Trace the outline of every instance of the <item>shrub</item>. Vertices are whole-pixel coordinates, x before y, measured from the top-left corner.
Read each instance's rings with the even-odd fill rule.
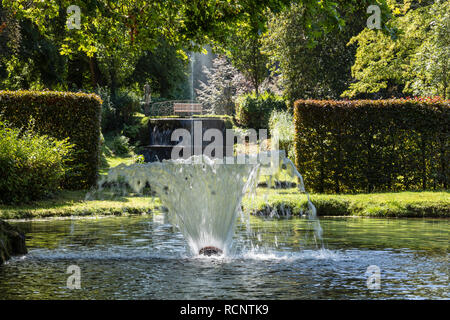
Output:
[[[130,154],[133,150],[129,143],[129,138],[126,137],[122,135],[118,135],[113,138],[111,145],[111,148],[115,155],[126,155]]]
[[[112,97],[108,88],[98,87],[97,92],[101,97],[103,101],[102,108],[102,124],[101,122],[102,131],[109,136],[112,136],[116,134],[122,135],[130,140],[125,144],[139,145],[142,138],[141,133],[144,129],[142,119],[146,116],[141,112],[145,106],[139,98],[134,92],[123,91],[119,91],[115,97]],[[128,154],[119,146],[121,150],[118,154]],[[118,145],[125,143],[124,139],[122,142],[117,141]],[[108,146],[112,148],[111,142]]]
[[[133,118],[133,113],[141,111],[140,100],[138,96],[134,92],[126,91],[119,91],[117,95],[112,99],[113,103],[113,106],[115,110],[115,129],[122,129],[124,124],[132,124]]]
[[[100,137],[100,151],[101,149],[100,156],[100,165],[102,168],[108,166],[107,157],[109,157],[113,155],[112,152],[107,144],[103,134],[101,134]]]
[[[291,159],[295,158],[294,150],[295,126],[294,128],[293,116],[287,111],[280,111],[274,110],[271,115],[269,121],[269,128],[270,134],[272,138],[272,143],[277,140],[279,145],[278,148],[285,151],[287,156]]]
[[[394,100],[325,101],[307,100],[296,101],[294,107],[296,165],[304,177],[309,189],[320,192],[367,192],[387,190],[417,190],[431,188],[447,188],[449,177],[448,157],[449,153],[450,106],[448,102],[436,100],[425,101],[400,99]]]
[[[39,135],[35,133],[29,128],[25,131],[15,128],[11,128],[0,121],[0,202],[5,203],[14,203],[40,199],[58,190],[66,172],[69,152],[73,146],[69,144],[67,139],[61,141],[44,135]]]
[[[70,168],[64,177],[63,186],[67,188],[78,189],[87,188],[96,184],[98,172],[100,155],[100,134],[101,100],[97,95],[78,93],[41,91],[0,91],[0,113],[13,127],[25,127],[32,116],[35,120],[35,129],[37,133],[49,136],[59,140],[69,138],[69,142],[74,145],[73,161],[69,163]]]
[[[269,124],[269,118],[273,110],[286,110],[286,102],[281,98],[269,93],[266,93],[258,97],[254,94],[245,95],[240,97],[237,102],[236,121],[238,125],[247,128],[251,128],[256,130],[261,129],[267,129]]]
[[[109,88],[98,87],[97,93],[103,101],[102,108],[102,122],[101,124],[103,132],[110,132],[112,131],[119,132],[127,125],[131,125],[133,122],[133,113],[142,111],[139,97],[135,93],[127,91],[119,91],[116,96],[111,96]]]
[[[98,87],[96,92],[101,98],[103,102],[101,109],[101,126],[102,132],[111,131],[116,125],[115,110],[113,102],[108,88]]]

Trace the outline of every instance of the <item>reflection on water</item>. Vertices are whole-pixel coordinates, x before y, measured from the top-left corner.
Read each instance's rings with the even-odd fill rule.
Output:
[[[0,299],[207,299],[387,299],[391,298],[432,299],[449,298],[448,283],[448,245],[449,227],[448,220],[426,219],[382,219],[348,218],[321,219],[325,249],[321,249],[315,242],[312,221],[300,218],[269,220],[252,217],[250,231],[238,224],[232,254],[225,257],[194,257],[189,255],[183,238],[160,214],[155,216],[125,217],[22,222],[13,223],[27,231],[29,254],[24,257],[16,257],[0,268]],[[366,285],[367,277],[366,270],[371,264],[381,268],[381,289],[369,290]],[[81,290],[67,289],[67,268],[71,265],[78,265],[81,270]]]

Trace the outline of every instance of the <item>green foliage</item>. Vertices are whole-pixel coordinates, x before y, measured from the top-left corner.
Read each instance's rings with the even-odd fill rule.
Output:
[[[159,40],[158,46],[153,51],[145,51],[140,54],[131,76],[126,79],[124,84],[138,83],[141,88],[147,83],[151,86],[152,101],[157,100],[158,96],[170,99],[175,99],[186,98],[190,95],[188,77],[188,67],[186,62],[174,46],[169,45],[165,38]]]
[[[3,7],[0,0],[0,85],[0,89],[41,89],[45,87],[59,86],[61,81],[65,74],[64,65],[65,58],[59,55],[58,48],[51,40],[44,37],[40,34],[38,28],[30,21],[17,19],[17,15],[10,10]]]
[[[225,53],[230,59],[234,67],[242,73],[251,84],[257,95],[259,95],[261,85],[269,74],[267,66],[269,61],[268,56],[262,52],[262,29],[265,28],[264,23],[265,17],[254,15],[249,15],[248,20],[240,24],[240,27],[227,39],[226,43],[218,44]]]
[[[440,95],[445,98],[449,96],[450,67],[449,62],[449,54],[450,39],[449,35],[450,5],[448,1],[437,0],[432,4],[408,10],[409,6],[400,12],[397,8],[398,14],[386,23],[391,27],[392,33],[387,33],[380,30],[373,30],[365,29],[351,40],[350,44],[358,43],[355,62],[352,68],[352,74],[357,81],[349,86],[348,90],[344,92],[342,96],[355,97],[361,94],[372,93],[378,93],[378,96],[385,97],[399,96],[410,93],[427,96],[434,95]]]
[[[102,132],[120,132],[121,130],[134,124],[133,116],[135,112],[140,112],[141,110],[140,98],[133,92],[125,90],[119,90],[115,96],[112,96],[110,90],[105,87],[97,87],[97,93],[101,98],[103,102],[102,107]]]
[[[270,116],[273,110],[286,110],[286,102],[281,98],[270,93],[266,93],[257,97],[255,93],[249,94],[239,97],[237,103],[236,120],[237,124],[245,128],[251,128],[256,130],[261,129],[268,129]]]
[[[172,99],[185,99],[188,92],[186,63],[188,59],[185,52],[200,51],[205,44],[213,44],[216,49],[219,45],[257,90],[267,73],[266,67],[267,57],[260,49],[269,11],[280,12],[288,8],[288,0],[237,1],[202,1],[201,5],[195,1],[179,1],[171,0],[162,2],[145,0],[119,1],[100,0],[92,1],[51,0],[43,1],[15,0],[2,0],[0,6],[0,19],[0,26],[5,19],[8,27],[0,33],[0,50],[7,53],[0,57],[0,88],[41,90],[45,88],[76,91],[95,90],[98,86],[109,87],[113,97],[120,88],[141,88],[147,82],[151,85],[153,96],[161,96]],[[326,16],[326,27],[340,20],[334,0],[309,1],[303,0],[303,4],[309,14],[305,22],[305,30],[313,39],[318,32],[318,27],[311,23],[311,18],[320,13]],[[81,28],[69,30],[66,24],[68,16],[66,9],[72,4],[81,8]],[[228,113],[232,115],[234,110],[218,110],[216,114]],[[227,98],[231,96],[228,91],[221,96]]]
[[[58,140],[45,135],[39,135],[33,132],[33,125],[25,130],[10,127],[4,123],[0,121],[0,203],[18,203],[41,199],[58,190],[65,175],[68,169],[67,164],[69,153],[72,149],[74,145],[69,144],[68,139]]]
[[[144,155],[134,155],[133,158],[133,163],[136,163],[141,164],[145,163],[145,159]]]
[[[279,146],[279,150],[284,150],[290,159],[295,159],[294,148],[295,129],[292,114],[287,111],[282,111],[274,110],[271,115],[269,121],[269,131],[272,138],[272,146],[276,141]]]
[[[241,1],[219,1],[212,0],[202,1],[201,5],[196,1],[178,1],[172,0],[163,2],[144,0],[122,1],[96,0],[98,1],[81,1],[77,3],[82,13],[81,29],[67,30],[64,38],[60,39],[61,52],[66,55],[70,55],[77,51],[85,53],[89,57],[102,50],[113,52],[127,47],[128,51],[153,50],[161,37],[168,37],[169,44],[175,44],[180,47],[186,47],[190,49],[206,43],[213,39],[223,39],[240,28],[240,23],[248,20],[248,16],[252,17],[263,25],[266,17],[264,13],[268,10],[280,11],[284,9],[289,1],[281,0]],[[39,1],[17,0],[3,0],[3,5],[19,16],[28,18],[36,23],[42,33],[49,33],[56,19],[66,17],[66,8],[73,4],[73,0],[55,0]],[[323,0],[319,2],[303,1],[312,17],[319,12],[327,12],[330,21],[337,21],[339,17],[333,0]]]
[[[113,138],[113,139],[111,143],[111,148],[114,153],[115,154],[121,156],[127,155],[131,153],[133,151],[129,143],[129,138],[126,137],[122,135],[118,135]]]
[[[430,29],[425,39],[417,50],[412,60],[412,72],[414,76],[413,80],[407,84],[406,90],[417,95],[434,96],[441,96],[445,99],[450,97],[450,4],[447,0],[443,2],[439,1],[429,8],[430,19],[429,26]]]
[[[80,189],[87,188],[96,184],[100,155],[100,133],[101,99],[94,94],[42,91],[0,91],[0,114],[12,125],[16,127],[25,127],[31,117],[35,120],[35,129],[37,133],[46,135],[61,140],[68,138],[70,143],[74,145],[74,151],[73,160],[68,163],[70,168],[64,178],[63,187]]]
[[[447,188],[450,176],[447,160],[449,155],[450,104],[444,101],[404,100],[318,101],[314,100],[301,100],[296,102],[294,111],[296,164],[299,170],[303,175],[309,190],[321,192],[369,192],[387,190],[424,190],[430,188]]]
[[[272,72],[280,75],[280,84],[290,104],[297,99],[304,99],[308,98],[321,99],[338,98],[352,80],[351,69],[354,59],[356,46],[346,46],[347,42],[364,28],[366,21],[366,9],[374,1],[354,1],[340,0],[335,2],[336,10],[340,18],[330,22],[330,12],[325,10],[310,11],[307,3],[292,2],[289,9],[270,16],[267,31],[263,39],[264,44],[263,52],[269,56],[272,67]]]

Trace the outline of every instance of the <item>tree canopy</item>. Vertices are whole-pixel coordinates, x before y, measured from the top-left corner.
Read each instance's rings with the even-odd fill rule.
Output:
[[[410,0],[404,7],[393,7],[394,16],[387,23],[393,31],[392,35],[378,30],[365,29],[351,40],[349,44],[358,43],[355,63],[352,68],[352,74],[357,81],[351,84],[348,90],[343,93],[344,96],[355,97],[362,93],[383,93],[388,96],[398,96],[410,94],[421,95],[440,95],[445,98],[449,96],[449,88],[450,24],[450,2],[438,0],[431,4],[425,2],[417,3],[413,7]]]

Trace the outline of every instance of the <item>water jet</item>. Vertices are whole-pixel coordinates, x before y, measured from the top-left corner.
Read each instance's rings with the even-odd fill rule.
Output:
[[[246,193],[255,190],[261,174],[266,175],[273,171],[273,166],[284,167],[293,175],[300,178],[299,188],[301,192],[305,192],[302,178],[290,160],[285,157],[284,152],[272,151],[265,159],[270,163],[263,163],[257,159],[258,155],[246,156],[244,163],[239,163],[236,158],[228,159],[210,158],[204,155],[198,156],[194,155],[187,159],[166,160],[140,164],[127,165],[120,165],[109,170],[109,174],[100,181],[100,188],[105,183],[111,183],[121,179],[127,182],[134,192],[141,193],[147,184],[156,192],[162,203],[168,210],[169,222],[180,230],[188,244],[191,253],[209,256],[219,254],[226,254],[230,252],[237,217],[241,215],[241,221],[248,221],[250,213],[243,213],[241,205],[242,199]],[[315,209],[308,196],[309,217],[315,219]],[[321,237],[320,224],[317,223],[317,239]]]

